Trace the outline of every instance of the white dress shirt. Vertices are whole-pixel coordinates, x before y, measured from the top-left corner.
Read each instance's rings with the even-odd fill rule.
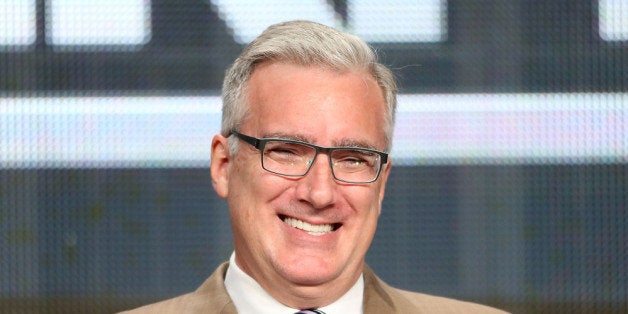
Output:
[[[226,272],[225,283],[226,288],[238,312],[243,314],[254,313],[293,314],[299,311],[299,309],[290,308],[276,300],[269,294],[251,277],[239,268],[235,261],[235,252],[231,255],[229,267]],[[319,309],[327,314],[335,314],[340,313],[347,314],[352,313],[359,314],[363,313],[362,305],[363,301],[364,279],[361,275],[356,283],[346,293],[333,303]]]

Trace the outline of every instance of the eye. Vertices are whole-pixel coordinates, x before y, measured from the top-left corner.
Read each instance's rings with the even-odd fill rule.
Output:
[[[346,167],[358,167],[363,165],[367,163],[367,161],[363,159],[361,159],[354,157],[347,157],[336,161],[338,162],[337,163],[342,165]]]
[[[366,168],[372,167],[377,159],[377,154],[365,151],[357,150],[339,150],[334,152],[333,161],[334,165],[340,168],[347,170],[360,170]]]
[[[297,154],[297,152],[289,147],[283,146],[277,146],[270,148],[266,149],[266,153],[268,154],[275,155],[292,155]]]
[[[264,154],[268,157],[275,159],[282,160],[290,160],[309,157],[312,153],[313,149],[307,146],[296,143],[277,141],[273,141],[267,143],[264,150]]]

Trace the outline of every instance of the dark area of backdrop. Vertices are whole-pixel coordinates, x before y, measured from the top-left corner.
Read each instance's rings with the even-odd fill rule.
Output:
[[[100,1],[30,0],[0,4],[0,313],[109,313],[194,290],[233,251],[226,203],[214,194],[207,169],[210,136],[218,130],[219,96],[224,70],[246,43],[249,22],[259,15],[283,19],[323,17],[367,37],[399,78],[402,98],[393,154],[394,164],[376,237],[366,259],[381,277],[397,287],[484,303],[519,313],[620,313],[628,311],[628,5],[625,1],[586,1],[460,0],[415,2],[403,1],[380,8],[377,1],[305,1],[298,7],[282,1],[265,2],[266,11],[233,2],[192,0],[110,1],[110,7],[130,6],[124,12],[146,18],[136,34],[103,39],[61,27],[60,20],[83,15]],[[411,18],[390,20],[391,30],[378,35],[368,30],[382,28],[376,18],[398,6]],[[23,11],[32,25],[22,30],[18,19],[7,25],[1,22]],[[438,23],[423,23],[422,10],[439,13]],[[442,100],[455,100],[459,108]],[[412,33],[423,26],[427,31]]]

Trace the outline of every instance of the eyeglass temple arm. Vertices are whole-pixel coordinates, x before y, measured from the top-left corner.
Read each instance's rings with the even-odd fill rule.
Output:
[[[258,149],[260,149],[260,143],[259,139],[249,136],[245,135],[234,130],[233,130],[228,134],[230,135],[232,134],[246,142]]]

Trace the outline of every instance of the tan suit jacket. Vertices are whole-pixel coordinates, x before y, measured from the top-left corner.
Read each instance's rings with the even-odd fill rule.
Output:
[[[401,290],[391,287],[377,277],[370,268],[365,267],[364,274],[365,285],[364,296],[364,314],[378,313],[466,313],[470,314],[477,313],[507,313],[500,310],[477,304]],[[186,313],[238,313],[224,285],[224,280],[228,265],[228,261],[219,266],[215,272],[195,291],[175,298],[151,304],[123,313],[132,314],[155,313],[175,314]]]

